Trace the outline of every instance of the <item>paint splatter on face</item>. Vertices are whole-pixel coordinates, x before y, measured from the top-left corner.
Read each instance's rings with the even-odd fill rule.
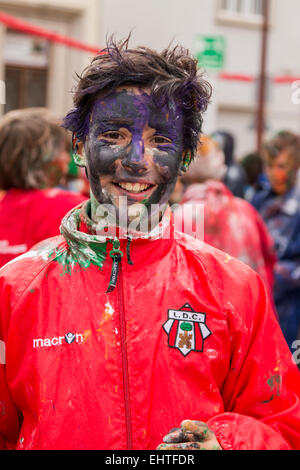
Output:
[[[87,170],[93,196],[99,204],[113,204],[117,211],[120,206],[120,197],[127,197],[127,203],[128,207],[141,203],[148,206],[167,203],[175,185],[183,153],[183,138],[182,133],[183,119],[182,114],[171,101],[168,106],[158,107],[154,102],[148,89],[126,86],[103,98],[99,98],[95,103],[91,115],[89,131],[85,146],[85,151],[87,159]]]

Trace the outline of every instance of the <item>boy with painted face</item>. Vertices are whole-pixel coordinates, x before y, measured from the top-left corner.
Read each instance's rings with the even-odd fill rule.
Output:
[[[253,205],[257,208],[265,222],[274,241],[278,260],[275,266],[275,275],[274,296],[280,322],[286,341],[293,352],[298,343],[293,343],[299,338],[300,328],[300,286],[299,279],[300,257],[300,191],[298,181],[298,174],[300,163],[300,137],[292,133],[284,131],[278,134],[264,145],[266,172],[271,187],[257,192],[252,201]]]
[[[153,212],[143,211],[142,203],[147,208],[155,208],[167,204],[183,160],[184,144],[181,130],[183,123],[183,116],[179,106],[172,101],[167,105],[160,107],[155,102],[149,89],[123,85],[118,88],[108,96],[99,97],[95,102],[92,108],[88,134],[85,140],[86,165],[91,187],[91,193],[93,201],[92,210],[92,218],[97,220],[97,208],[99,204],[106,204],[118,209],[116,213],[117,217],[116,224],[120,225],[120,197],[126,198],[128,205],[128,222],[141,209],[141,217],[146,215],[149,223]]]
[[[249,267],[189,236],[176,232],[166,203],[175,184],[177,175],[185,170],[197,147],[204,112],[210,95],[210,88],[198,73],[196,61],[182,48],[168,49],[160,54],[145,48],[129,49],[127,42],[120,46],[112,44],[94,59],[79,81],[74,100],[75,107],[66,117],[64,125],[74,133],[73,143],[78,163],[85,166],[91,186],[91,201],[74,209],[64,218],[61,228],[63,237],[48,240],[1,270],[0,281],[0,337],[6,350],[0,369],[2,412],[0,416],[0,430],[4,445],[13,443],[16,449],[187,449],[283,449],[300,448],[300,378],[275,317],[264,283]]]

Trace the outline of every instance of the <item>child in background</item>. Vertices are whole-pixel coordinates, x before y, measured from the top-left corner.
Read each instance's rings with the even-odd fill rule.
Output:
[[[299,336],[300,322],[300,203],[300,190],[298,180],[298,172],[300,164],[300,137],[288,131],[284,131],[279,133],[264,146],[264,157],[266,161],[266,173],[271,187],[257,192],[252,201],[253,205],[260,213],[267,226],[274,241],[278,261],[275,265],[275,274],[274,295],[276,307],[279,317],[280,324],[288,344],[292,351],[294,342]]]
[[[9,112],[0,121],[0,215],[0,267],[15,257],[24,253],[37,243],[45,239],[59,234],[59,229],[62,217],[71,209],[86,199],[83,196],[74,192],[66,191],[57,187],[64,184],[64,179],[67,173],[70,159],[67,147],[68,133],[61,127],[57,118],[44,108],[31,108]]]

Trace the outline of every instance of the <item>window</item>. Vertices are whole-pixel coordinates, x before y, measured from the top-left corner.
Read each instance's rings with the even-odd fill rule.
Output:
[[[42,68],[35,68],[16,66],[10,66],[10,65],[5,68],[6,95],[5,112],[7,112],[15,109],[26,108],[24,107],[46,106],[47,80],[47,70]]]
[[[261,24],[263,20],[263,0],[218,0],[218,6],[217,19],[223,22],[231,22],[253,25],[257,24]]]
[[[45,40],[25,35],[8,30],[5,40],[4,52],[6,96],[5,112],[26,107],[45,106],[47,99],[48,58],[48,44]]]
[[[230,12],[245,15],[262,15],[263,11],[262,10],[262,0],[222,0],[221,5],[221,9]]]

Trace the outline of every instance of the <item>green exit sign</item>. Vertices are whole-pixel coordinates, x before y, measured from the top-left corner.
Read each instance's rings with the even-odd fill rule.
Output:
[[[196,38],[195,52],[194,56],[198,59],[199,66],[206,69],[218,71],[224,69],[225,55],[225,51],[226,45],[224,36],[214,36],[198,35]]]

